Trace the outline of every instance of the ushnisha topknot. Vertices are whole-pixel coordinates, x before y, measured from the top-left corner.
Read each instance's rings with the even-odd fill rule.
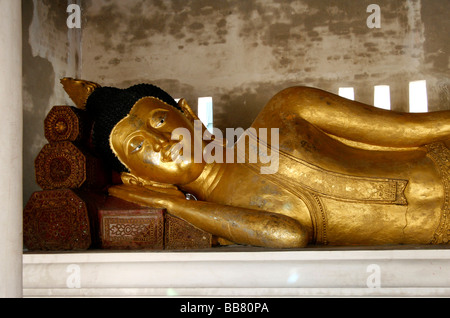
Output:
[[[121,172],[127,172],[126,168],[117,158],[110,147],[109,138],[113,129],[123,118],[127,116],[136,102],[145,97],[155,97],[172,106],[181,111],[181,109],[173,98],[159,87],[149,84],[137,84],[126,89],[122,89],[111,87],[100,87],[95,89],[88,98],[86,104],[86,110],[94,122],[93,131],[93,144],[98,154],[114,171]]]
[[[92,82],[84,80],[76,79],[68,77],[60,79],[61,84],[62,84],[64,89],[69,96],[75,104],[77,108],[85,110],[88,97],[97,89],[101,87],[99,84]]]

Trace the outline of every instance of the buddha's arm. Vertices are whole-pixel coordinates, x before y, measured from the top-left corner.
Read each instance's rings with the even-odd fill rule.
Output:
[[[332,135],[346,139],[369,144],[390,147],[415,147],[450,138],[450,111],[444,111],[418,114],[389,111],[346,99],[341,97],[318,89],[303,87],[293,87],[285,90],[276,95],[269,103],[267,110],[270,112],[288,109],[325,132]]]
[[[307,245],[308,241],[308,235],[306,230],[300,223],[293,219],[279,214],[217,204],[209,202],[199,201],[190,201],[182,199],[178,197],[161,195],[152,191],[140,188],[121,185],[110,188],[110,194],[125,200],[148,206],[165,208],[170,213],[181,218],[199,228],[214,235],[224,238],[235,243],[276,248],[288,248],[303,247]]]

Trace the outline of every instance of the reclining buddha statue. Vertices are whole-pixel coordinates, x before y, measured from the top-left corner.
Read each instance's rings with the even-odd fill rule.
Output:
[[[123,184],[112,186],[109,190],[110,195],[142,205],[165,208],[170,213],[219,238],[221,242],[274,248],[300,248],[310,245],[342,245],[448,244],[450,237],[450,111],[414,114],[383,110],[357,102],[315,88],[292,87],[279,92],[265,105],[248,130],[235,144],[227,144],[211,134],[202,126],[203,138],[183,142],[204,152],[214,142],[215,156],[222,146],[224,161],[193,158],[196,151],[188,152],[180,161],[179,141],[186,138],[173,138],[173,132],[182,128],[195,135],[198,118],[183,98],[177,103],[169,94],[151,84],[139,84],[126,89],[103,87],[96,83],[64,77],[62,85],[77,107],[85,109],[94,119],[93,142],[97,151],[112,168],[122,174]],[[277,153],[276,169],[269,173],[261,173],[264,162],[248,160],[251,154],[256,151],[252,145],[265,146],[268,152]],[[244,152],[236,150],[234,160],[224,156],[230,148],[235,150],[241,140],[245,140],[244,161],[237,158]],[[254,133],[263,129],[269,132],[265,138]]]

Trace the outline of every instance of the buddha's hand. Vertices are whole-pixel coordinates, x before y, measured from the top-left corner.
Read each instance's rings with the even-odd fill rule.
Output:
[[[182,192],[175,192],[155,190],[150,189],[146,187],[139,186],[135,185],[124,184],[110,187],[108,191],[110,195],[121,199],[130,202],[150,207],[159,208],[168,208],[174,200],[183,196]]]

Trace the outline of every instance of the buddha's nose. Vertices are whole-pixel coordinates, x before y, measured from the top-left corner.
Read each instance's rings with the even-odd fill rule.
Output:
[[[160,132],[153,131],[152,134],[153,139],[152,143],[153,149],[154,151],[158,152],[165,146],[170,143],[170,138],[164,134]]]

